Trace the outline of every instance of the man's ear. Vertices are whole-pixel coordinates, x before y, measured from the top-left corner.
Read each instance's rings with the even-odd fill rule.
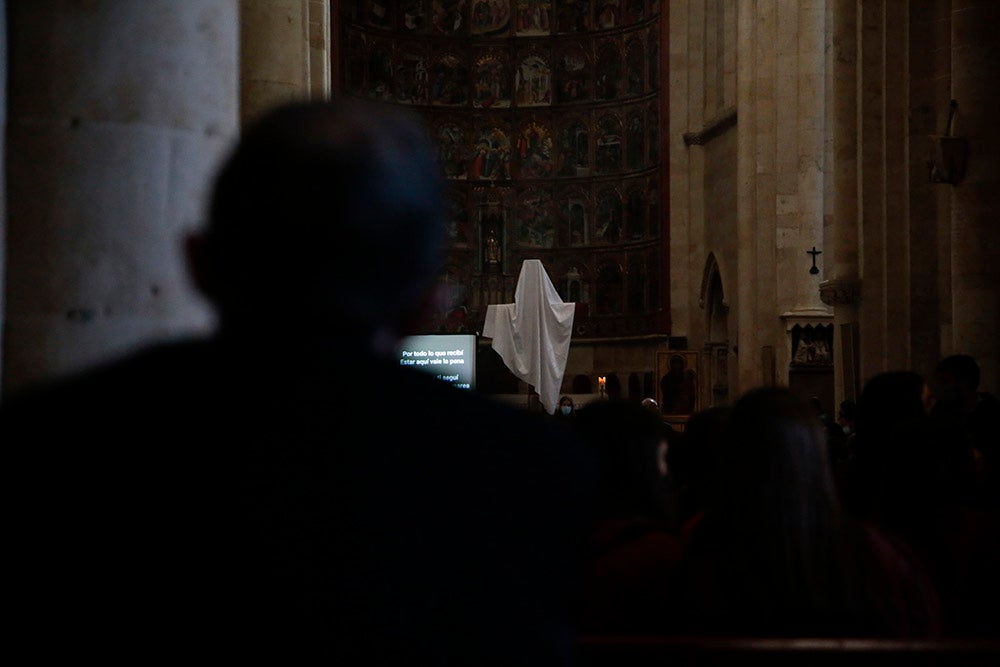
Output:
[[[184,252],[189,276],[197,289],[211,301],[215,302],[217,294],[217,287],[212,268],[208,258],[208,242],[204,234],[198,233],[190,233],[184,237]]]

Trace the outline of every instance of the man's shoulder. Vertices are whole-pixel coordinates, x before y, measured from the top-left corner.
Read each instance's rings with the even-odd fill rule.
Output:
[[[203,369],[212,357],[211,345],[207,342],[186,340],[152,345],[139,349],[128,354],[50,379],[33,383],[12,391],[0,404],[0,418],[11,419],[21,414],[92,411],[119,406],[151,405],[164,395],[176,392],[181,381],[192,382],[197,369]]]

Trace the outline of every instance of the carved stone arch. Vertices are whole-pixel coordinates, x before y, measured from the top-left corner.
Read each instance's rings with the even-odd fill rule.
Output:
[[[709,252],[704,266],[699,297],[699,306],[704,309],[709,302],[711,296],[710,292],[713,282],[714,276],[719,276],[721,283],[721,274],[718,262],[714,252]],[[724,304],[728,307],[728,303],[723,299]]]
[[[729,303],[725,296],[721,271],[717,260],[714,254],[710,252],[703,273],[699,303],[700,307],[706,310],[706,340],[710,343],[726,343],[728,339],[728,317]]]
[[[726,404],[729,398],[729,335],[728,318],[729,304],[725,297],[721,270],[714,253],[709,253],[703,272],[699,305],[706,310],[706,338],[705,351],[712,406]]]

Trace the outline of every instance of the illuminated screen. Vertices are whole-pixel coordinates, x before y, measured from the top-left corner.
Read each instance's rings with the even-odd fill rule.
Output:
[[[477,338],[476,334],[429,334],[411,336],[404,338],[398,350],[399,365],[414,367],[458,388],[475,390]]]

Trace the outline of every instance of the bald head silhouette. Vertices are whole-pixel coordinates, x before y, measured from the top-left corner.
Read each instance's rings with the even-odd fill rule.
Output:
[[[348,98],[327,101],[295,102],[276,107],[248,126],[213,182],[208,229],[190,245],[192,263],[198,285],[217,308],[223,333],[234,336],[317,336],[373,340],[402,328],[416,314],[441,268],[446,224],[442,174],[432,142],[418,118],[401,109]]]

